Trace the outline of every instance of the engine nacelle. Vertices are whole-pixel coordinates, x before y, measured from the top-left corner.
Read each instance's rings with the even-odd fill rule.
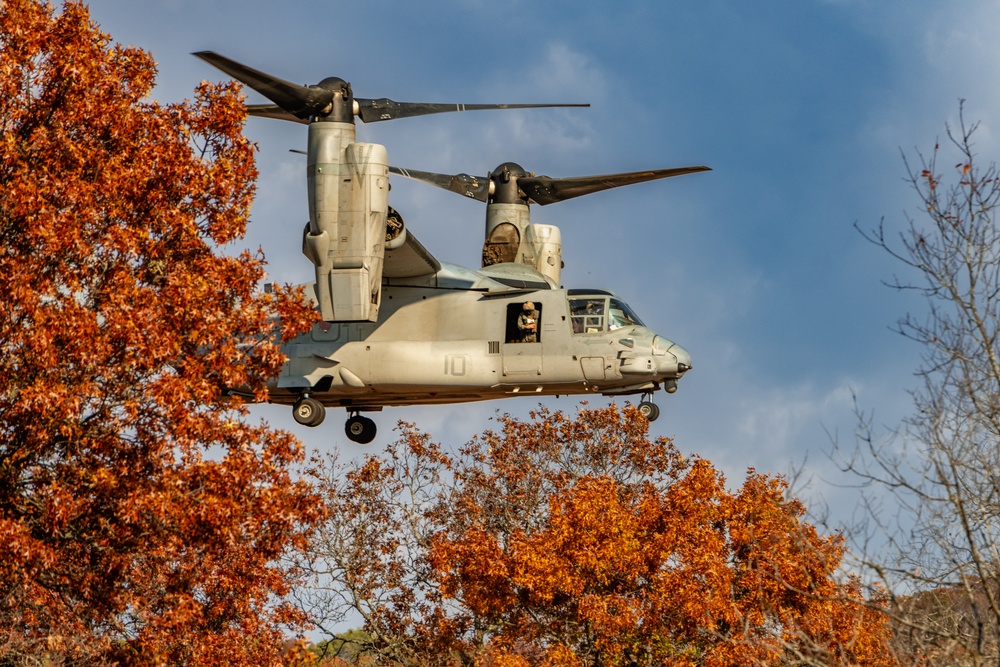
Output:
[[[533,265],[536,270],[554,281],[556,285],[560,285],[561,270],[563,263],[561,256],[561,232],[557,226],[532,223],[526,228],[522,243],[522,250],[523,262]]]
[[[483,252],[483,267],[501,263],[520,263],[528,265],[552,280],[559,285],[563,263],[561,257],[561,232],[557,226],[530,223],[530,213],[527,205],[520,203],[491,203],[487,206],[486,237]]]
[[[385,148],[381,145],[353,142],[355,128],[349,123],[313,121],[309,126],[308,164],[309,222],[303,243],[303,253],[316,265],[316,294],[323,319],[327,321],[377,321],[381,295],[382,270],[386,241],[386,223],[388,208],[388,160]]]

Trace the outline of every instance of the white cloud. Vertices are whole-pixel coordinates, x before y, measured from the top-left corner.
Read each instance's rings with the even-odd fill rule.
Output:
[[[961,4],[949,3],[877,2],[859,12],[866,24],[866,29],[884,44],[892,68],[889,74],[889,87],[882,102],[871,109],[873,136],[889,149],[901,146],[907,150],[914,146],[930,150],[936,137],[945,138],[945,124],[957,125],[958,99],[967,99],[968,120],[989,120],[1000,103],[1000,43],[995,38],[1000,22],[1000,8],[995,0],[972,0]],[[985,153],[997,152],[998,146],[993,132],[985,122],[977,134],[977,144]]]
[[[573,49],[565,43],[557,42],[548,45],[543,59],[532,64],[528,71],[526,78],[537,91],[549,94],[576,97],[583,95],[592,103],[603,103],[608,97],[609,93],[606,76],[601,68],[594,63],[588,55]]]

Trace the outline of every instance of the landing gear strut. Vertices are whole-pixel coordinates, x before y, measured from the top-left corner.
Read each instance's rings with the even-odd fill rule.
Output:
[[[345,432],[348,438],[354,442],[362,444],[368,444],[374,439],[377,431],[377,426],[373,420],[355,413],[347,421],[345,427]]]
[[[314,398],[304,395],[293,406],[293,416],[296,422],[306,426],[315,427],[321,424],[325,417],[325,408],[321,402]]]

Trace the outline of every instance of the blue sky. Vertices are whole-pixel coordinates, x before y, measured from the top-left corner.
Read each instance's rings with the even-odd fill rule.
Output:
[[[966,98],[966,117],[983,121],[976,146],[987,161],[998,152],[994,121],[998,100],[1000,1],[945,3],[921,0],[636,1],[599,2],[442,0],[437,2],[152,0],[93,0],[91,16],[117,41],[150,50],[159,65],[157,100],[189,98],[198,81],[225,77],[189,53],[210,49],[287,80],[311,84],[331,74],[350,80],[357,96],[443,102],[590,102],[592,108],[452,114],[359,126],[359,139],[384,144],[394,165],[439,172],[484,174],[506,160],[554,177],[706,164],[714,171],[634,186],[532,210],[534,220],[562,227],[566,287],[606,287],[619,292],[651,327],[690,350],[695,364],[675,395],[655,397],[663,412],[651,432],[674,437],[681,450],[711,458],[737,483],[747,467],[780,474],[804,463],[815,494],[844,494],[823,482],[834,477],[827,457],[832,434],[852,440],[852,394],[883,423],[894,424],[907,412],[920,350],[889,330],[897,318],[923,304],[881,285],[901,268],[864,240],[852,225],[871,228],[884,216],[891,230],[901,228],[906,210],[916,214],[916,198],[905,182],[900,151],[931,150]],[[304,148],[304,126],[251,118],[245,132],[259,144],[259,186],[247,245],[264,249],[275,282],[310,281],[312,267],[300,253],[300,231],[307,218],[303,158],[287,150]],[[477,267],[485,208],[440,190],[397,178],[390,201],[421,241],[442,260]],[[387,409],[376,416],[383,445],[397,419],[415,422],[444,443],[459,444],[486,427],[497,409],[523,415],[537,403],[519,399],[453,407]],[[254,413],[297,433],[309,447],[363,451],[345,440],[340,411],[331,411],[319,430],[297,426],[283,407],[262,407]],[[545,401],[574,411],[576,398]]]

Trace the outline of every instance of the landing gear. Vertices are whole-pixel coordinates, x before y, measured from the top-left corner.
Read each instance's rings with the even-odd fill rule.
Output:
[[[638,406],[639,413],[649,421],[651,422],[656,420],[659,415],[659,409],[657,405],[649,401],[642,401]]]
[[[326,413],[324,405],[318,400],[307,395],[303,395],[293,404],[293,417],[297,423],[311,427],[319,426],[324,420]],[[352,441],[362,444],[370,443],[375,437],[378,428],[373,420],[354,412],[347,421],[345,427],[346,436]]]
[[[651,422],[655,422],[656,418],[660,416],[660,409],[656,404],[649,400],[649,394],[645,394],[641,403],[639,403],[639,414],[641,415]]]
[[[315,427],[321,424],[325,417],[325,408],[322,403],[316,399],[308,396],[302,396],[293,406],[293,416],[296,422],[306,426]]]
[[[348,438],[354,442],[362,444],[368,444],[374,439],[377,429],[375,422],[369,418],[356,414],[348,419],[345,426],[345,432]]]

